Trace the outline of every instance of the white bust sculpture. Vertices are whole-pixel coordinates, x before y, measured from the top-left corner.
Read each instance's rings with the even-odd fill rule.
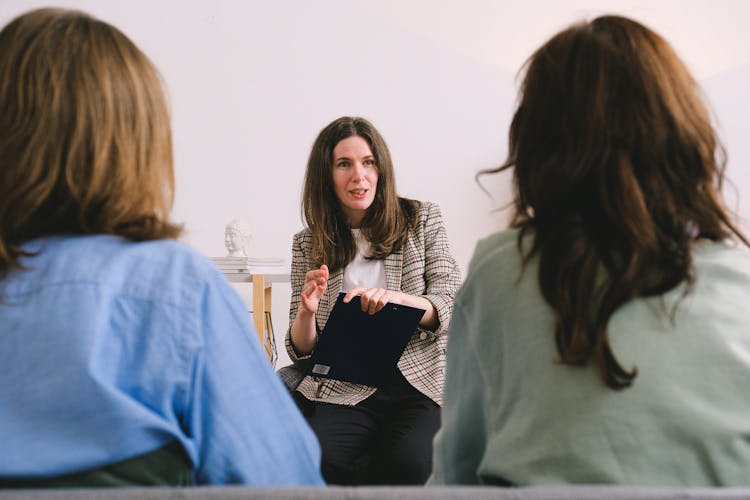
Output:
[[[227,257],[248,257],[250,253],[250,249],[252,238],[249,223],[243,219],[234,219],[227,224],[225,231],[225,245],[228,251]]]

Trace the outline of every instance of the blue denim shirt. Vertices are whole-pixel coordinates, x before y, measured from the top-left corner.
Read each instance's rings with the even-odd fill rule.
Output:
[[[275,485],[323,484],[319,471],[320,449],[316,439],[263,354],[246,307],[217,269],[206,259],[183,244],[167,240],[134,243],[114,236],[52,237],[31,242],[23,247],[34,254],[21,260],[25,269],[11,271],[0,283],[0,463],[0,478],[38,477],[60,475],[99,467],[146,453],[178,440],[193,463],[196,483]]]

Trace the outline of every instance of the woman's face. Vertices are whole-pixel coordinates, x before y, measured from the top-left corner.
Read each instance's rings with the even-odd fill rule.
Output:
[[[333,168],[332,173],[334,190],[344,213],[353,228],[359,228],[366,211],[373,202],[376,193],[378,178],[378,171],[374,156],[368,143],[365,139],[359,136],[351,136],[338,142],[333,151]]]

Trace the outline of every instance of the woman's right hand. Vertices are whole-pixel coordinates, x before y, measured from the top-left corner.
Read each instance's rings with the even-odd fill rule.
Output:
[[[318,269],[311,270],[306,273],[305,280],[300,297],[300,307],[308,313],[315,314],[317,310],[320,299],[323,295],[327,286],[327,282],[329,277],[329,272],[328,267],[324,264]]]
[[[295,319],[291,328],[291,343],[297,356],[305,356],[311,352],[316,342],[317,334],[315,319],[320,299],[326,290],[329,273],[327,265],[323,265],[319,268],[307,272],[300,296],[300,301]]]

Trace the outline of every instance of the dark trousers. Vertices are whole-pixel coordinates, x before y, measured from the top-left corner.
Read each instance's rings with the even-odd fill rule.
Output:
[[[409,384],[398,371],[391,383],[357,405],[351,406],[311,402],[295,392],[296,398],[308,422],[318,438],[322,451],[322,474],[327,483],[346,485],[369,484],[424,484],[432,470],[432,440],[440,425],[440,407]]]
[[[109,465],[65,475],[43,478],[11,479],[0,479],[0,489],[7,488],[17,489],[24,488],[40,489],[53,488],[99,488],[145,486],[189,486],[193,484],[193,464],[179,442],[174,441],[159,449]]]

